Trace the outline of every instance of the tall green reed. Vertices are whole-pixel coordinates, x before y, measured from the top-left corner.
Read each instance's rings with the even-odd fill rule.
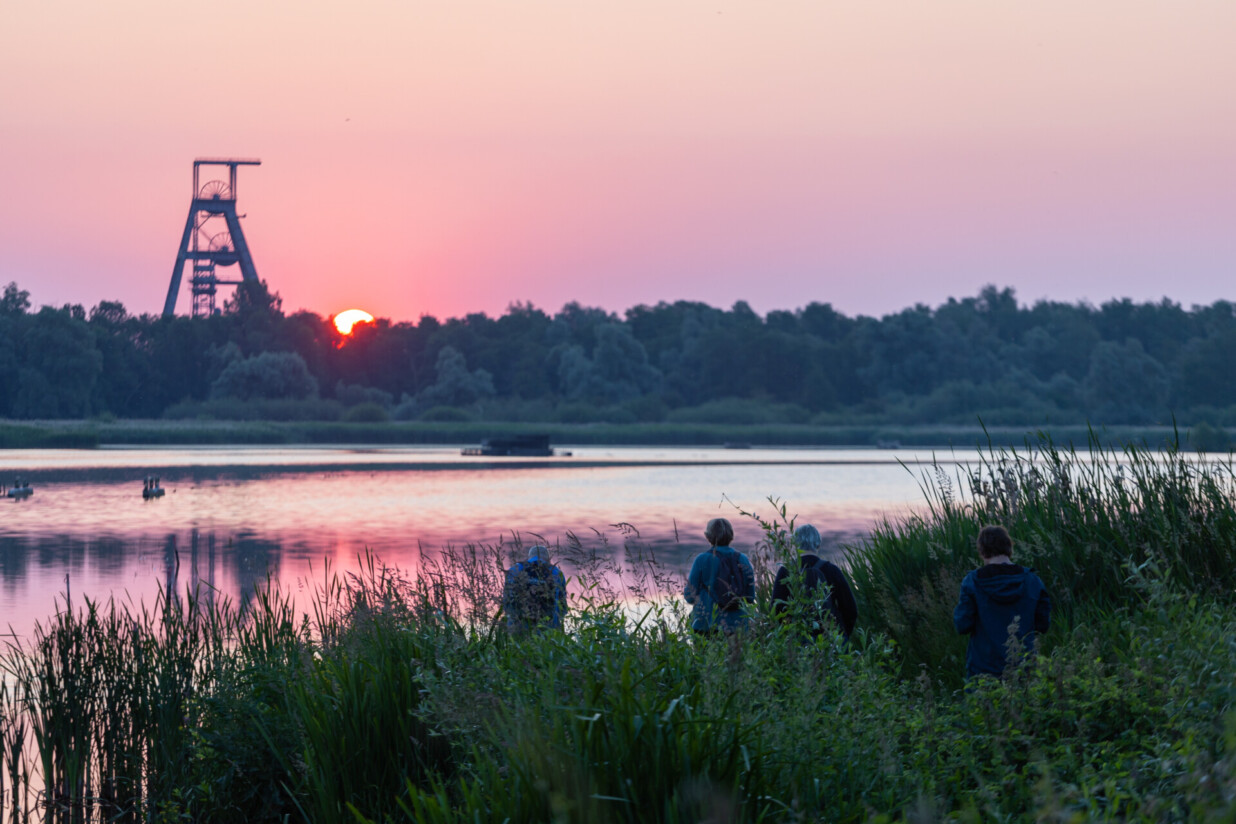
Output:
[[[31,806],[32,788],[30,783],[31,771],[29,740],[29,722],[24,712],[24,702],[20,693],[21,687],[17,684],[10,685],[7,680],[0,681],[0,818],[7,817],[10,822],[24,822]]]
[[[291,787],[302,815],[309,821],[343,820],[353,811],[381,819],[395,812],[405,783],[421,784],[428,773],[447,774],[451,768],[449,744],[419,714],[422,685],[416,676],[417,669],[434,665],[434,625],[420,626],[435,608],[430,593],[408,584],[397,571],[380,565],[371,555],[349,582],[336,579],[321,589],[315,605],[317,645],[300,678],[288,686],[285,706],[301,732],[298,786]],[[450,624],[438,624],[439,633]]]
[[[196,750],[201,744],[200,728],[216,686],[238,659],[236,646],[248,639],[240,657],[258,659],[261,645],[252,643],[255,637],[270,638],[256,623],[244,636],[241,617],[229,602],[190,591],[182,594],[160,590],[151,606],[110,601],[103,605],[86,598],[76,609],[68,599],[54,617],[36,626],[31,638],[13,643],[0,661],[0,665],[13,683],[17,700],[10,701],[3,732],[12,770],[22,757],[31,765],[23,781],[38,793],[37,807],[47,821],[141,821],[156,811],[192,812],[201,772]],[[264,614],[275,612],[269,599]]]
[[[435,672],[423,672],[429,712],[457,742],[459,760],[469,765],[448,782],[440,776],[410,791],[401,804],[403,820],[436,821],[467,820],[653,822],[747,819],[757,820],[765,755],[758,746],[756,725],[725,684],[737,674],[741,655],[722,642],[701,645],[668,629],[668,623],[652,613],[633,625],[620,605],[613,604],[608,615],[592,614],[571,633],[552,631],[499,640],[480,648],[447,650]]]
[[[936,674],[960,673],[964,641],[952,634],[951,615],[963,574],[978,564],[974,541],[983,524],[1003,524],[1015,540],[1014,560],[1037,570],[1053,600],[1053,620],[1066,629],[1083,614],[1121,609],[1139,596],[1128,580],[1134,571],[1163,576],[1184,592],[1219,594],[1236,586],[1236,479],[1231,460],[1212,460],[1183,453],[1173,441],[1162,452],[1135,445],[1107,449],[1095,438],[1086,452],[1057,447],[1046,435],[1020,449],[991,448],[954,476],[938,465],[922,476],[925,512],[876,524],[867,539],[848,549],[847,560],[860,602],[860,620],[868,629],[888,634],[900,646],[910,673],[923,665]]]

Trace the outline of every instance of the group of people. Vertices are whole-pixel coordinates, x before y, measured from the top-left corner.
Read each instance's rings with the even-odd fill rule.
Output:
[[[814,638],[835,629],[848,641],[857,620],[857,606],[847,578],[840,568],[816,554],[821,544],[820,532],[813,525],[804,525],[795,530],[794,537],[799,553],[797,571],[783,565],[777,571],[772,592],[773,614],[782,621],[798,621]],[[751,612],[748,605],[755,601],[755,575],[749,558],[731,546],[734,536],[733,526],[726,518],[715,518],[707,524],[705,532],[710,548],[694,560],[684,590],[684,597],[692,606],[692,630],[702,635],[735,631],[747,627]]]
[[[982,527],[975,541],[982,565],[964,577],[953,619],[957,633],[968,635],[967,676],[1003,675],[1007,667],[1033,652],[1036,635],[1047,631],[1050,623],[1050,599],[1041,579],[1031,570],[1012,562],[1013,541],[1001,525]],[[781,565],[775,576],[772,594],[773,617],[802,627],[812,638],[834,632],[847,643],[857,622],[857,604],[846,575],[839,567],[818,555],[822,537],[813,525],[802,525],[793,533],[798,555],[797,567]],[[751,620],[755,594],[755,573],[749,557],[733,548],[734,530],[727,518],[709,520],[704,533],[710,548],[694,559],[683,594],[692,607],[692,630],[702,636],[744,630]],[[566,579],[561,571],[550,562],[545,545],[532,546],[528,558],[507,570],[502,602],[509,629],[517,633],[546,628],[561,629],[567,609]],[[1021,643],[1010,650],[1012,638]]]

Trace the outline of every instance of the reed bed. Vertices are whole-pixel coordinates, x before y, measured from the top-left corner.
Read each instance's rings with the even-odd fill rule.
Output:
[[[952,475],[938,465],[922,475],[925,512],[918,516],[880,522],[863,542],[848,549],[847,559],[867,628],[887,635],[899,645],[910,672],[921,666],[955,682],[964,654],[964,641],[951,634],[951,613],[964,572],[976,565],[975,534],[985,524],[1004,524],[1015,539],[1015,560],[1036,570],[1053,597],[1053,620],[1064,630],[1081,621],[1094,621],[1139,599],[1149,580],[1158,580],[1191,597],[1228,598],[1236,586],[1236,482],[1231,456],[1209,458],[1181,452],[1175,439],[1162,451],[1131,445],[1109,448],[1094,438],[1088,450],[1057,446],[1048,436],[1042,436],[1019,449],[989,448],[976,465]],[[1045,639],[1048,645],[1066,634],[1058,631]]]
[[[214,592],[161,593],[155,604],[68,602],[32,636],[0,656],[0,789],[10,821],[745,822],[992,820],[1229,820],[1236,812],[1236,641],[1233,483],[1230,463],[1134,449],[1075,452],[1042,440],[1018,451],[994,449],[968,474],[929,473],[923,514],[881,525],[847,553],[861,608],[859,629],[848,646],[836,637],[815,638],[767,618],[771,573],[789,554],[793,517],[780,505],[749,550],[761,571],[756,613],[750,632],[708,640],[683,633],[682,570],[668,568],[628,525],[620,547],[567,535],[555,557],[573,572],[567,631],[511,636],[500,614],[502,571],[524,548],[517,545],[447,547],[410,578],[370,557],[354,575],[324,569],[308,603],[267,583],[242,610]],[[962,643],[951,632],[951,608],[980,524],[1009,525],[1021,559],[1037,568],[1056,597],[1057,622],[1036,659],[1003,681],[960,686]]]

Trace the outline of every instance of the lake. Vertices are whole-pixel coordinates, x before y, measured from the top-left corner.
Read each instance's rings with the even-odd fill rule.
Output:
[[[798,523],[815,523],[831,551],[863,534],[881,515],[904,515],[921,501],[920,473],[934,457],[930,451],[857,449],[566,448],[571,454],[545,458],[481,458],[461,456],[458,447],[303,447],[195,447],[0,451],[0,483],[28,480],[36,491],[27,501],[0,500],[0,624],[20,637],[62,605],[66,587],[76,606],[81,598],[151,600],[159,587],[201,581],[240,602],[268,576],[287,588],[302,588],[320,579],[324,564],[338,571],[356,570],[359,556],[369,549],[385,562],[414,572],[423,553],[466,543],[559,543],[574,538],[608,552],[621,552],[625,539],[657,549],[663,562],[684,565],[705,546],[701,531],[711,517],[727,517],[735,524],[735,547],[749,548],[760,536],[756,523],[740,515],[737,507],[771,516],[770,496],[785,502]],[[143,476],[160,475],[166,497],[147,501],[141,497]],[[958,455],[939,453],[941,464],[957,464]]]

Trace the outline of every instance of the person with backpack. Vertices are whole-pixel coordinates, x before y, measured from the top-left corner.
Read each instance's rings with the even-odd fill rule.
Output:
[[[532,630],[562,629],[564,616],[567,610],[566,582],[562,572],[548,560],[548,550],[543,544],[531,547],[527,561],[519,562],[506,571],[502,602],[506,616],[508,629],[518,635]]]
[[[814,639],[831,629],[839,630],[847,643],[855,625],[857,616],[857,605],[847,578],[840,568],[816,554],[821,543],[820,532],[808,523],[798,528],[794,535],[799,551],[799,573],[796,577],[786,566],[781,566],[776,574],[772,595],[774,615],[784,620],[799,619],[805,621],[805,627]],[[803,609],[792,609],[800,583],[804,594],[799,602]]]
[[[719,630],[729,633],[746,627],[749,622],[749,604],[755,600],[754,570],[747,556],[730,547],[734,534],[732,524],[722,517],[710,520],[704,534],[710,545],[710,549],[696,557],[690,571],[684,593],[685,600],[692,605],[692,629],[700,634],[712,634]]]

